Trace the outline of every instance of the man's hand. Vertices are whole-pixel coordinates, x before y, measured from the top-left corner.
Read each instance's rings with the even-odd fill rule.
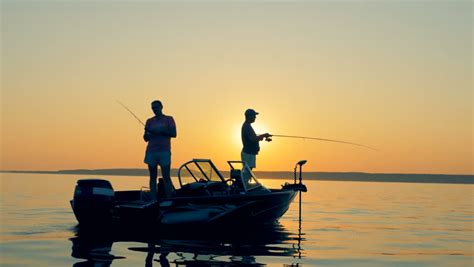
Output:
[[[147,142],[150,140],[151,136],[151,134],[147,130],[145,127],[145,131],[143,137],[144,141]]]
[[[156,135],[156,133],[155,132],[150,130],[151,129],[145,128],[144,128],[146,136],[147,135]]]
[[[156,131],[152,131],[145,127],[144,130],[145,130],[144,134],[143,139],[147,142],[154,136],[158,135],[159,133],[154,132]]]
[[[258,135],[258,140],[260,141],[264,140],[270,142],[271,140],[271,138],[270,138],[272,135],[268,133],[263,133],[265,134]]]

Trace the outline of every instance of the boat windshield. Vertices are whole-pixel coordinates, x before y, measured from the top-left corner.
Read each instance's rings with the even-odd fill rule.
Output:
[[[241,177],[233,177],[231,178],[237,179],[241,178],[241,183],[244,187],[245,191],[247,191],[255,189],[261,187],[261,185],[252,171],[244,162],[240,161],[228,161],[229,166],[230,164],[231,170],[231,176],[233,176],[232,173],[233,172],[237,171],[236,175]]]
[[[179,170],[178,175],[179,181],[181,186],[193,182],[205,181],[210,182],[223,182],[224,178],[223,177],[212,162],[211,160],[207,159],[194,159],[182,165]]]

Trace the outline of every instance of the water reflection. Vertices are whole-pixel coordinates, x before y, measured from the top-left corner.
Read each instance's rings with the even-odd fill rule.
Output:
[[[280,223],[270,225],[237,229],[233,226],[228,229],[206,229],[199,227],[195,229],[151,229],[130,231],[130,228],[124,229],[85,229],[78,226],[75,230],[76,236],[72,239],[72,257],[86,260],[74,264],[73,267],[98,266],[110,266],[114,260],[126,258],[118,255],[113,255],[112,248],[113,244],[119,242],[135,242],[134,246],[128,248],[129,250],[144,253],[144,267],[159,266],[265,266],[265,264],[258,263],[256,257],[261,256],[277,256],[295,258],[301,258],[302,253],[301,242],[304,236],[300,229],[299,233],[293,233],[284,228]]]

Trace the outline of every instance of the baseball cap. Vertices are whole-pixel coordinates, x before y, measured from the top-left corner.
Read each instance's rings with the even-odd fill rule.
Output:
[[[247,109],[245,112],[245,116],[257,115],[260,114],[253,109]]]

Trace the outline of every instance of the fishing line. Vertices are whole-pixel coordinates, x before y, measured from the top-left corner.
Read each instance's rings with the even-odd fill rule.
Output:
[[[361,144],[350,142],[338,140],[328,139],[313,137],[298,136],[286,135],[277,135],[271,134],[272,138],[273,137],[294,138],[305,139],[315,140],[331,142],[335,142],[340,143],[353,145],[362,147],[370,149],[375,151],[379,151],[377,149]]]

